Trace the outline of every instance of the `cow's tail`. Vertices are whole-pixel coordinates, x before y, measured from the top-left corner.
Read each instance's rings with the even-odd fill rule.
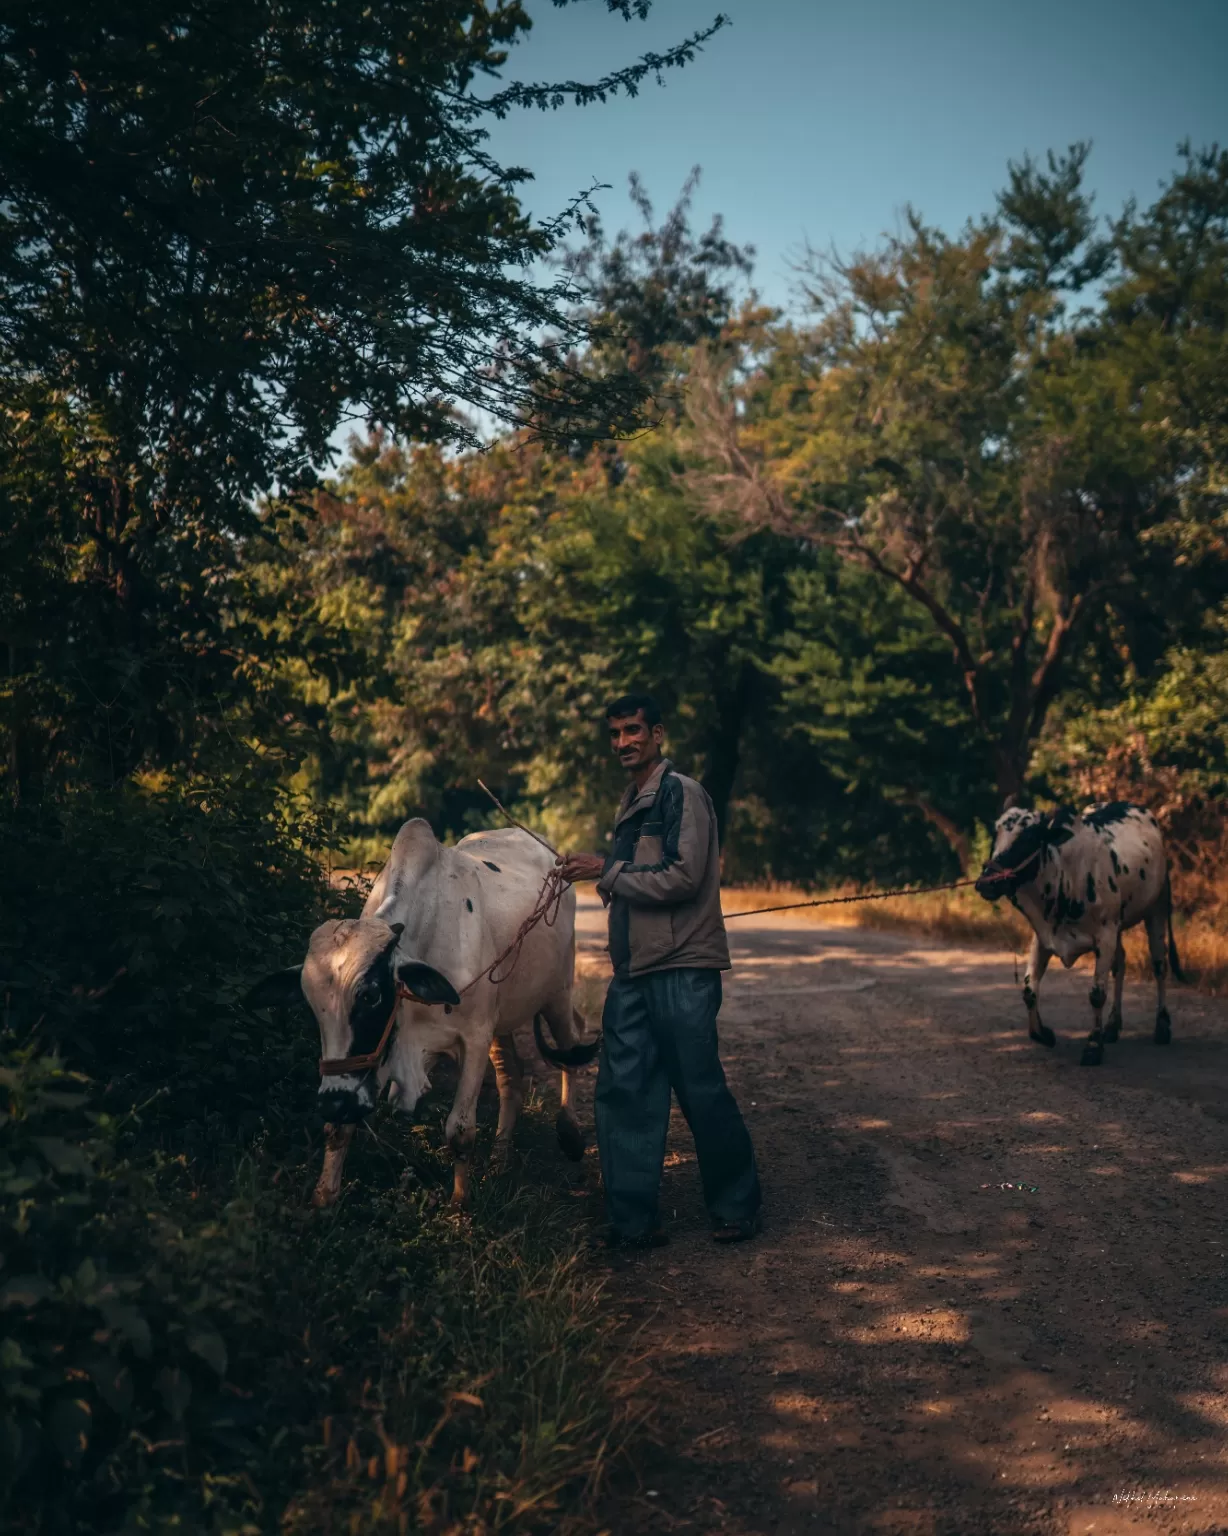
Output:
[[[543,1034],[543,1015],[537,1014],[534,1018],[533,1028],[536,1045],[541,1057],[551,1064],[566,1069],[581,1067],[591,1064],[601,1049],[602,1039],[600,1031],[593,1041],[564,1048],[548,1045]]]
[[[1173,900],[1171,888],[1171,878],[1166,879],[1167,911],[1167,935],[1168,957],[1171,974],[1179,982],[1184,983],[1186,979],[1182,971],[1175,939],[1173,924]]]

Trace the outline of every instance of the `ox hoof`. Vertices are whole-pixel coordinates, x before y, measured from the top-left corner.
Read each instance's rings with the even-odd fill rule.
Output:
[[[1156,1045],[1167,1045],[1171,1043],[1171,1021],[1166,1011],[1157,1016],[1153,1038]]]
[[[1055,1033],[1048,1027],[1040,1023],[1035,1030],[1029,1029],[1029,1038],[1049,1048],[1054,1048],[1056,1041]]]
[[[339,1195],[339,1190],[331,1189],[322,1185],[316,1185],[311,1198],[311,1206],[316,1209],[327,1209],[335,1204]]]
[[[1121,1023],[1120,1017],[1111,1017],[1103,1030],[1103,1039],[1105,1043],[1116,1043],[1120,1037]]]
[[[1103,1043],[1089,1043],[1085,1045],[1081,1058],[1081,1065],[1085,1066],[1098,1065],[1102,1064],[1103,1058]]]
[[[587,1140],[582,1130],[572,1117],[560,1111],[556,1119],[555,1126],[558,1143],[565,1156],[574,1163],[582,1160],[587,1146]]]

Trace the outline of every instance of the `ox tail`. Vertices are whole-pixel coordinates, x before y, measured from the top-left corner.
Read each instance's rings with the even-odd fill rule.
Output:
[[[541,1057],[551,1064],[566,1069],[581,1067],[591,1064],[601,1049],[602,1039],[600,1032],[593,1041],[564,1048],[547,1045],[542,1028],[543,1016],[537,1013],[534,1018],[533,1028],[536,1045]]]
[[[1166,882],[1167,904],[1167,935],[1168,957],[1170,969],[1173,976],[1178,982],[1184,983],[1186,979],[1182,971],[1175,939],[1173,924],[1173,902],[1170,878]]]

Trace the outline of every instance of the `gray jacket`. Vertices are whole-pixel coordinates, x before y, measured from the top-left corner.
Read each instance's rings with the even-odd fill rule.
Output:
[[[709,796],[698,782],[675,771],[668,759],[664,759],[640,791],[630,784],[620,804],[615,827],[615,847],[596,886],[610,912],[611,958],[617,969],[622,962],[632,976],[683,967],[729,969],[730,961],[720,901],[720,857],[715,813]]]

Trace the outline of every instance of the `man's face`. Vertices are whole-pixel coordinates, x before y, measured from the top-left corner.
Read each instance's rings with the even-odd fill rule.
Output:
[[[613,718],[608,721],[611,747],[624,769],[632,772],[655,761],[659,757],[665,729],[659,724],[649,727],[646,723],[641,709],[632,716]]]

